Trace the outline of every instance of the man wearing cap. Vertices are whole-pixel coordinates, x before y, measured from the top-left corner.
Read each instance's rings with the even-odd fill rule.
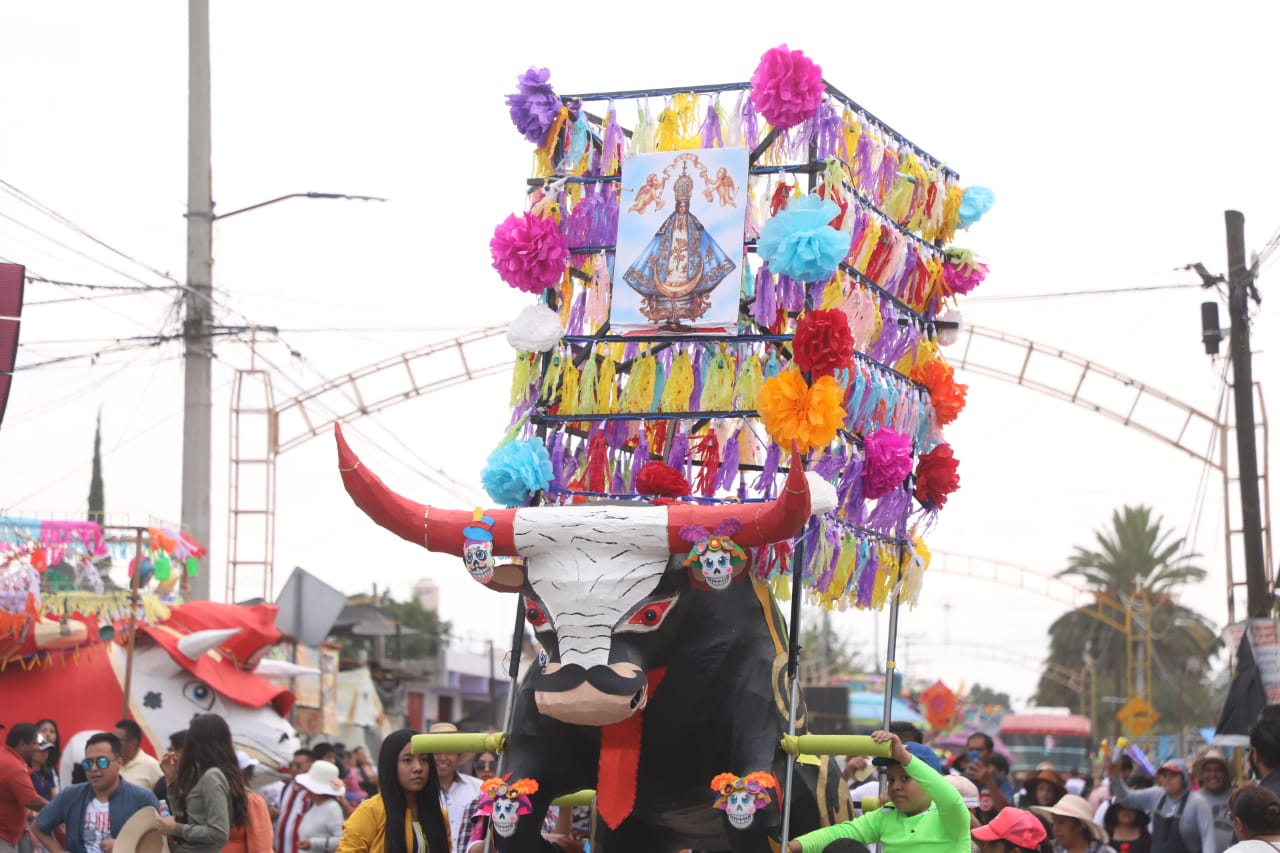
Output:
[[[1233,844],[1234,828],[1228,816],[1228,804],[1232,791],[1232,772],[1225,755],[1216,749],[1207,749],[1193,765],[1193,770],[1201,788],[1191,793],[1186,811],[1193,816],[1197,826],[1203,827],[1206,822],[1212,827],[1213,847],[1204,849],[1204,853],[1221,853]]]
[[[121,743],[122,753],[124,763],[121,774],[126,780],[152,791],[163,775],[159,761],[141,749],[142,731],[139,725],[131,719],[123,719],[115,724],[114,733]]]
[[[911,743],[904,745],[897,735],[878,729],[871,736],[877,743],[889,743],[891,752],[888,758],[876,758],[873,763],[887,767],[889,801],[882,808],[854,819],[802,835],[788,842],[789,853],[821,853],[829,844],[840,839],[852,839],[864,844],[880,842],[884,853],[905,853],[909,851],[938,851],[942,853],[970,853],[970,815],[959,792],[940,775],[941,763],[933,750],[923,744]]]
[[[971,829],[971,837],[980,843],[984,852],[990,849],[1000,850],[1000,846],[991,843],[999,841],[1021,850],[1038,850],[1047,836],[1045,825],[1029,811],[1015,808],[1005,808],[990,823]]]
[[[130,817],[144,807],[158,808],[158,801],[151,790],[131,783],[122,777],[122,748],[119,739],[112,733],[100,732],[87,739],[82,765],[88,781],[72,785],[61,791],[37,817],[33,829],[36,839],[51,853],[112,853],[114,841]],[[58,843],[55,832],[60,825],[65,828],[66,844]]]
[[[466,850],[471,827],[463,825],[464,813],[468,811],[468,805],[480,796],[480,779],[458,772],[457,768],[463,756],[459,753],[435,752],[434,757],[439,779],[441,803],[449,815],[451,837],[454,850]],[[434,724],[428,729],[431,734],[458,733],[457,725],[442,722]]]
[[[1104,769],[1109,776],[1114,805],[1146,812],[1152,816],[1152,850],[1162,853],[1213,853],[1215,846],[1212,819],[1208,812],[1188,808],[1190,801],[1190,775],[1185,762],[1179,759],[1166,760],[1157,770],[1155,787],[1135,791],[1127,787],[1117,768],[1111,765],[1108,757],[1104,762]]]
[[[38,749],[38,742],[41,738],[35,724],[21,723],[13,726],[6,735],[4,748],[0,752],[0,853],[16,853],[18,845],[26,831],[28,809],[40,811],[48,802],[37,793],[33,786],[28,765],[31,757]]]
[[[275,853],[299,853],[299,830],[301,822],[311,806],[311,801],[308,791],[296,782],[299,776],[308,772],[313,764],[313,754],[305,749],[298,749],[294,754],[287,771],[290,778],[281,791],[275,829]]]

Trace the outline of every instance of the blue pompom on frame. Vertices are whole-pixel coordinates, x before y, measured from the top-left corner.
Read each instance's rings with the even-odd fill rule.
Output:
[[[546,488],[552,482],[553,470],[548,453],[543,443],[533,440],[514,440],[501,445],[490,454],[481,473],[483,486],[492,500],[507,507],[516,507],[524,504],[532,493]]]
[[[789,201],[787,207],[765,223],[761,230],[757,246],[758,254],[767,262],[774,273],[786,275],[795,280],[808,283],[824,280],[834,273],[851,248],[851,235],[833,228],[829,223],[840,215],[840,209],[834,202],[809,194]]]
[[[983,186],[971,186],[964,190],[959,210],[958,227],[962,229],[967,228],[981,219],[984,214],[989,211],[995,200],[995,194],[991,189]]]

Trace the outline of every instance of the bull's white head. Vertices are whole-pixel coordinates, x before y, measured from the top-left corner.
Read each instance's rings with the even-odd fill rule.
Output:
[[[168,743],[169,734],[186,729],[193,716],[203,713],[215,713],[227,720],[237,746],[271,768],[287,767],[300,743],[294,729],[271,703],[257,708],[237,703],[183,667],[162,646],[140,639],[135,655],[131,689],[131,708],[153,744],[159,748]],[[193,634],[186,637],[185,651],[204,654],[217,643],[217,637]],[[204,649],[200,649],[201,641],[208,643]],[[212,635],[218,632],[199,632]]]
[[[775,501],[745,505],[590,505],[483,510],[492,523],[493,553],[496,557],[525,557],[525,565],[499,565],[485,584],[491,588],[524,594],[527,618],[549,651],[549,661],[535,680],[535,698],[543,714],[574,724],[603,725],[627,719],[645,704],[646,671],[632,641],[659,629],[673,611],[681,591],[667,580],[670,556],[689,552],[682,530],[691,526],[712,529],[730,520],[740,530],[733,538],[744,549],[781,540],[798,532],[810,514],[809,484],[795,455],[782,497]],[[430,550],[463,556],[473,513],[427,507],[394,493],[360,462],[336,427],[340,470],[346,489],[356,504],[378,524]],[[701,586],[707,583],[700,566],[690,571]]]

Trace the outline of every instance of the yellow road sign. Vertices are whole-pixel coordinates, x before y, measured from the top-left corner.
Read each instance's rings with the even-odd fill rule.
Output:
[[[1116,716],[1130,734],[1141,737],[1159,718],[1159,713],[1148,703],[1140,697],[1134,696],[1117,712]]]

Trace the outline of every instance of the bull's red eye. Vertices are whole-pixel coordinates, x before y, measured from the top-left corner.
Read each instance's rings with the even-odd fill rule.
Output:
[[[651,603],[639,610],[628,620],[628,624],[641,627],[650,628],[655,627],[661,623],[667,611],[673,603],[674,599]]]
[[[535,629],[546,625],[549,621],[546,615],[540,606],[536,603],[526,598],[525,602],[526,606],[526,620]]]

